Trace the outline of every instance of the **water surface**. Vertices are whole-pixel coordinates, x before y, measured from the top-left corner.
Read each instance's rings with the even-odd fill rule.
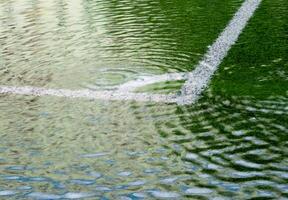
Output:
[[[97,101],[51,97],[37,97],[13,95],[0,95],[0,198],[7,199],[137,199],[279,199],[288,197],[287,122],[288,102],[287,89],[283,89],[280,85],[287,84],[287,58],[284,53],[288,48],[283,46],[287,38],[283,22],[287,5],[284,0],[270,2],[264,1],[238,42],[226,59],[206,92],[197,104],[188,106],[178,106],[174,104]],[[20,86],[27,85],[50,88],[66,88],[70,89],[89,88],[95,90],[108,89],[112,86],[145,74],[158,74],[191,70],[215,39],[241,4],[241,0],[191,1],[152,1],[148,0],[134,1],[58,0],[53,1],[25,0],[1,0],[0,8],[0,84]],[[240,74],[245,74],[246,81],[255,78],[263,80],[244,88]],[[282,88],[264,95],[264,85],[269,84],[275,88]],[[264,54],[270,45],[273,40],[276,47],[270,49],[272,53]],[[262,39],[267,37],[262,28],[272,33],[270,39]],[[272,82],[277,74],[278,85]],[[261,76],[257,77],[256,69],[264,69],[259,71]],[[273,13],[273,17],[267,18],[267,13]],[[245,56],[243,52],[256,52]],[[257,32],[255,27],[262,31]]]

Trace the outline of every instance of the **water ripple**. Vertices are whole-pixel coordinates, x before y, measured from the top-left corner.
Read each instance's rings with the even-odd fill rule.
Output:
[[[9,199],[161,199],[283,199],[288,197],[287,125],[288,95],[267,97],[260,99],[249,96],[226,96],[208,91],[197,104],[183,107],[172,104],[125,102],[111,102],[83,100],[69,100],[65,98],[0,95],[0,198]],[[169,72],[181,72],[190,71],[222,30],[243,1],[239,0],[195,0],[191,1],[179,0],[156,1],[150,0],[133,1],[127,0],[110,0],[94,1],[90,0],[32,1],[24,0],[9,1],[0,1],[0,84],[18,86],[28,85],[40,87],[73,89],[88,88],[93,90],[112,89],[119,84],[149,75],[158,75]],[[260,66],[268,72],[257,78],[257,84],[271,80],[273,73],[286,80],[285,59],[278,56],[271,62],[280,66],[275,71],[269,66]],[[285,11],[285,0],[278,0],[274,9],[273,16]],[[232,65],[222,70],[229,75],[234,74],[235,66]]]

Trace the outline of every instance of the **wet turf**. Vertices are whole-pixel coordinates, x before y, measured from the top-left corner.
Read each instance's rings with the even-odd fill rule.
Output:
[[[287,147],[288,123],[287,114],[288,110],[287,83],[287,2],[283,0],[270,1],[265,0],[215,75],[208,89],[196,105],[178,106],[174,104],[94,101],[51,97],[38,97],[11,95],[0,95],[0,199],[71,199],[75,198],[94,199],[157,199],[161,198],[192,199],[273,199],[288,198],[287,188],[288,172]],[[97,1],[81,1],[84,8],[85,29],[77,23],[73,25],[71,5],[64,2],[56,4],[57,13],[47,12],[48,16],[56,16],[57,21],[50,46],[43,42],[51,36],[51,32],[45,32],[45,25],[37,22],[47,5],[37,1],[25,12],[14,12],[28,20],[25,26],[18,25],[9,12],[12,6],[9,1],[3,1],[1,23],[7,23],[1,34],[1,84],[31,84],[37,86],[90,87],[96,89],[112,84],[106,80],[113,79],[116,83],[126,78],[134,78],[140,68],[142,73],[190,70],[224,27],[242,1],[205,1],[142,1],[132,5],[130,1],[102,1],[102,7],[97,7]],[[158,84],[151,91],[176,91],[176,83]],[[104,21],[106,29],[97,29],[98,12],[108,15],[112,22]],[[143,66],[135,69],[133,65],[128,65],[129,58]],[[90,80],[85,85],[86,78],[97,76],[98,84]],[[103,63],[98,62],[100,57],[105,55],[104,50],[109,55]],[[78,47],[87,54],[76,57]],[[96,68],[105,66],[109,69],[104,72]],[[124,56],[119,65],[115,62],[120,56]],[[96,42],[104,38],[104,45]],[[127,33],[123,27],[131,27]],[[160,29],[153,28],[159,23]],[[27,51],[33,47],[36,51]],[[177,58],[181,54],[182,61]],[[125,45],[122,49],[118,45]],[[146,16],[151,16],[148,21]],[[154,63],[157,69],[153,69]]]
[[[219,69],[211,84],[212,90],[214,94],[243,96],[248,95],[257,98],[265,98],[280,95],[288,95],[288,31],[288,24],[287,15],[288,5],[287,1],[278,0],[276,1],[264,1],[252,20],[250,22],[236,44],[231,50]]]

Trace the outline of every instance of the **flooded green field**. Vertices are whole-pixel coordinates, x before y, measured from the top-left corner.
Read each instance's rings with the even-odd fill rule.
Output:
[[[219,68],[208,88],[196,104],[183,106],[163,103],[74,99],[47,96],[37,97],[25,95],[0,94],[0,199],[99,199],[104,200],[115,199],[126,200],[161,199],[288,199],[288,69],[287,18],[288,2],[284,0],[263,0],[261,5]],[[156,75],[171,72],[190,72],[242,4],[243,0],[170,0],[166,1],[94,0],[0,0],[0,85],[13,86],[30,86],[51,88],[104,90],[144,75]],[[184,82],[179,82],[164,86],[158,85],[144,90],[162,92],[176,91]]]

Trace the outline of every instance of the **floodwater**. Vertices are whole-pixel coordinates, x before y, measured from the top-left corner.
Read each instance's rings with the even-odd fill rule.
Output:
[[[0,199],[121,199],[125,200],[152,199],[273,199],[288,198],[288,137],[287,111],[288,101],[287,93],[259,99],[252,96],[219,95],[209,89],[197,104],[188,106],[178,106],[174,104],[146,103],[123,101],[105,101],[51,97],[40,97],[0,94]],[[136,1],[124,0],[20,0],[0,0],[0,84],[11,86],[33,86],[37,87],[75,89],[88,88],[94,90],[110,89],[114,86],[144,75],[160,74],[171,72],[190,71],[226,25],[243,1],[239,0],[194,1],[180,0],[157,1],[147,0]],[[232,66],[228,71],[234,71]]]

